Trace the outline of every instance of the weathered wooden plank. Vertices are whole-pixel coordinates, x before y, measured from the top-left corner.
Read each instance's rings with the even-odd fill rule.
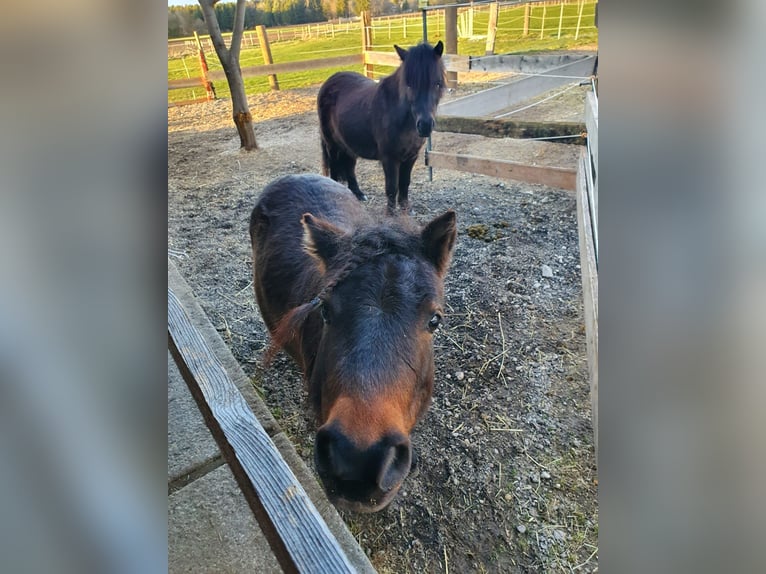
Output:
[[[594,228],[596,231],[596,252],[598,252],[597,232],[598,228],[598,102],[594,92],[587,92],[586,97],[586,102],[585,117],[588,136],[587,144],[594,168],[592,181],[593,185],[589,189],[591,205],[591,211],[594,222]]]
[[[486,137],[503,138],[507,137],[520,139],[549,137],[572,136],[572,138],[559,140],[565,143],[585,145],[586,141],[583,135],[586,129],[585,124],[576,122],[531,122],[500,119],[469,118],[449,116],[437,116],[436,131],[443,132],[463,133],[481,135]]]
[[[394,52],[367,51],[363,53],[364,64],[379,65],[393,67],[398,67],[401,61],[398,55]],[[451,54],[444,54],[442,57],[446,70],[453,72],[468,72],[470,56]]]
[[[487,33],[487,37],[485,47],[485,55],[493,55],[494,53],[497,30],[497,24],[499,13],[499,2],[495,1],[490,6]]]
[[[591,150],[592,157],[596,171],[598,171],[598,106],[595,94],[590,90],[586,95],[585,122],[586,127]]]
[[[467,155],[454,154],[432,151],[428,151],[426,155],[426,165],[435,168],[444,168],[481,174],[501,178],[546,185],[552,187],[571,191],[575,191],[576,170],[567,168],[534,166],[504,160],[490,159]]]
[[[193,77],[191,78],[186,78],[180,79],[168,80],[168,90],[187,88],[203,87],[207,84],[203,77]]]
[[[364,62],[361,54],[342,56],[310,60],[278,63],[266,65],[253,66],[242,68],[242,77],[253,77],[273,75],[283,73],[297,72],[309,70],[334,67],[360,65]],[[222,70],[209,72],[208,78],[216,81],[225,80],[225,75]]]
[[[288,572],[313,573],[336,572],[352,573],[354,569],[302,487],[257,419],[219,361],[208,347],[203,337],[191,322],[173,291],[168,288],[168,341],[171,352],[200,409],[241,487],[283,569]]]
[[[580,159],[578,163],[576,198],[583,295],[584,307],[584,314],[590,383],[592,412],[592,420],[596,453],[596,459],[598,462],[598,280],[597,261],[593,238],[593,227],[590,215],[588,192],[587,170],[591,169],[586,150],[582,150]]]
[[[544,73],[554,68],[595,56],[595,53],[579,52],[580,53],[556,54],[509,54],[474,56],[470,57],[470,72],[507,72],[537,74]]]
[[[595,55],[586,57],[548,70],[538,75],[523,77],[502,85],[451,101],[442,103],[439,107],[438,114],[443,115],[467,117],[490,117],[502,110],[552,89],[575,82],[577,77],[587,77],[591,75],[595,61]]]

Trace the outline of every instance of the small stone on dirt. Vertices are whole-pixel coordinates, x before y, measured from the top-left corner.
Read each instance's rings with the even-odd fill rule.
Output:
[[[513,498],[512,494],[508,493],[507,492],[504,496],[504,499],[509,502],[513,499]]]
[[[540,475],[542,479],[550,479],[551,477],[550,473],[546,472],[548,471],[542,471]]]
[[[526,528],[525,525],[521,524],[516,527],[517,531],[521,534],[523,534],[526,532]]]
[[[465,375],[463,371],[457,371],[455,374],[455,378],[459,381],[461,381],[464,379]]]
[[[553,277],[553,273],[552,268],[545,264],[544,263],[541,267],[541,273],[543,277],[545,277],[549,278]]]

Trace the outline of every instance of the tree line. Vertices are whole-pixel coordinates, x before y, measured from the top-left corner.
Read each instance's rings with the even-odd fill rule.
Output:
[[[319,22],[340,18],[358,16],[362,11],[370,10],[374,16],[394,14],[410,11],[418,6],[416,0],[251,0],[246,3],[244,28],[249,30],[260,24],[268,27]],[[207,34],[207,30],[199,4],[183,6],[168,6],[168,38],[174,38],[190,36],[196,31],[201,34]],[[232,32],[236,2],[219,2],[214,6],[221,32]]]

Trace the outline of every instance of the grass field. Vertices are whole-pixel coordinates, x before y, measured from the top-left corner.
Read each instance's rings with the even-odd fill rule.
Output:
[[[578,14],[578,4],[565,4],[561,38],[557,39],[560,14],[559,5],[547,6],[543,21],[543,6],[531,7],[529,34],[523,37],[524,7],[500,7],[495,53],[519,53],[550,50],[573,49],[598,44],[598,32],[594,25],[595,3],[585,3],[578,38],[574,40]],[[274,63],[287,62],[356,54],[361,53],[361,32],[358,23],[353,23],[347,32],[345,26],[336,27],[334,39],[328,36],[303,40],[272,42],[271,49]],[[373,19],[373,49],[379,51],[393,51],[393,44],[410,47],[422,39],[422,23],[419,15],[407,19],[406,35],[401,18]],[[329,68],[278,75],[281,90],[320,84],[333,73],[344,69],[361,72],[362,65],[343,68]],[[201,76],[198,56],[168,59],[168,80]],[[462,55],[485,55],[485,38],[458,38],[458,53]],[[428,34],[431,44],[444,39],[444,20],[442,14],[431,12],[428,19]],[[264,64],[260,48],[242,45],[240,67]],[[168,101],[172,102],[205,97],[204,88],[169,90]],[[245,78],[247,94],[263,93],[270,90],[268,77]],[[474,21],[474,34],[486,34],[489,15],[488,10],[476,10]],[[230,93],[226,81],[214,82],[217,97],[229,97]],[[206,53],[209,70],[220,70],[221,66],[215,53]],[[392,68],[375,66],[376,75],[391,74]],[[544,30],[541,38],[541,26],[544,21]]]

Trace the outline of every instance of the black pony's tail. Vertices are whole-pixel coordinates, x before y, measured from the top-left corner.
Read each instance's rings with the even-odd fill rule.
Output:
[[[329,177],[330,175],[331,158],[329,149],[324,137],[320,137],[321,141],[322,159],[322,173],[325,177]]]

